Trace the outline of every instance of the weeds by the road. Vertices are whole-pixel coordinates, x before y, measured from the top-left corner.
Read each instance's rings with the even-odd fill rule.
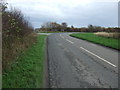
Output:
[[[119,43],[119,39],[109,38],[99,36],[95,35],[92,33],[80,33],[82,34],[78,33],[80,34],[71,34],[70,36],[74,37],[85,40],[95,43],[105,46],[110,47],[115,49],[119,49],[120,50],[119,44],[117,43]]]
[[[44,62],[45,56],[45,41],[46,37],[45,35],[41,35],[39,36],[38,37],[37,42],[33,44],[31,48],[30,48],[25,52],[21,53],[17,60],[12,64],[11,69],[8,70],[4,72],[3,77],[3,88],[40,88],[42,87],[43,75]]]

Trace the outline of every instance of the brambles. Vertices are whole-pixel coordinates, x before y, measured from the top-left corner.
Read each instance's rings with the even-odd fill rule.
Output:
[[[20,53],[24,50],[25,50],[30,46],[36,41],[36,37],[33,33],[33,28],[31,24],[26,20],[24,16],[21,12],[21,11],[14,9],[12,9],[8,11],[6,11],[7,5],[8,4],[3,3],[2,6],[6,8],[3,8],[2,13],[2,26],[3,24],[2,29],[3,29],[2,32],[2,42],[3,46],[2,44],[3,51],[2,49],[2,54],[3,62],[2,60],[3,68],[4,69],[9,66],[10,66],[10,64],[18,55]]]

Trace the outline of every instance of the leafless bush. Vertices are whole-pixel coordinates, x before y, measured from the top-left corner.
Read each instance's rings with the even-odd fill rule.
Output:
[[[20,52],[26,49],[30,46],[36,41],[36,37],[33,34],[33,28],[31,24],[26,20],[24,16],[21,12],[21,11],[14,9],[9,10],[11,11],[6,11],[5,9],[3,10],[2,11],[2,25],[3,23],[2,27],[3,31],[2,29],[2,45],[3,43],[2,47],[3,45],[2,49],[3,48],[2,52],[3,62],[2,60],[3,64],[3,69],[7,67],[5,66],[9,66],[9,65],[12,61],[12,60],[16,58]],[[4,4],[3,6],[5,7]]]

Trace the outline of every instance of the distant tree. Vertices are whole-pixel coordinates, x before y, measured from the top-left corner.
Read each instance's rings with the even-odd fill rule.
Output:
[[[73,24],[71,27],[72,28],[74,28]]]
[[[62,29],[62,31],[65,31],[67,28],[67,24],[68,23],[65,22],[61,23]]]
[[[62,27],[61,25],[55,22],[47,22],[42,25],[41,26],[42,29],[46,31],[61,31]]]
[[[62,25],[63,27],[67,27],[67,23],[65,22],[63,22]]]
[[[88,25],[88,31],[91,32],[99,32],[104,31],[105,28],[100,26],[98,26]]]
[[[47,22],[43,24],[42,23],[41,27],[43,30],[48,31],[50,30],[51,26],[51,22]]]
[[[88,25],[88,28],[90,32],[93,32],[94,28],[93,25],[89,24],[91,25]]]

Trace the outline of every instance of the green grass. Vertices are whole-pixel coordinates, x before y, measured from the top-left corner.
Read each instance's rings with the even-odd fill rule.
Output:
[[[74,37],[85,40],[98,44],[109,47],[116,49],[119,49],[120,50],[119,44],[117,43],[120,43],[118,39],[110,38],[102,37],[95,35],[92,33],[80,33],[82,34],[78,33],[80,34],[71,34],[70,36]]]
[[[30,48],[26,51],[20,54],[20,55],[17,60],[13,63],[11,69],[6,71],[5,73],[4,71],[3,78],[3,84],[2,82],[3,88],[42,88],[43,84],[43,72],[44,64],[45,54],[45,50],[46,36],[44,35],[40,35],[39,37],[38,35],[37,42],[34,44],[33,44],[31,48]]]

